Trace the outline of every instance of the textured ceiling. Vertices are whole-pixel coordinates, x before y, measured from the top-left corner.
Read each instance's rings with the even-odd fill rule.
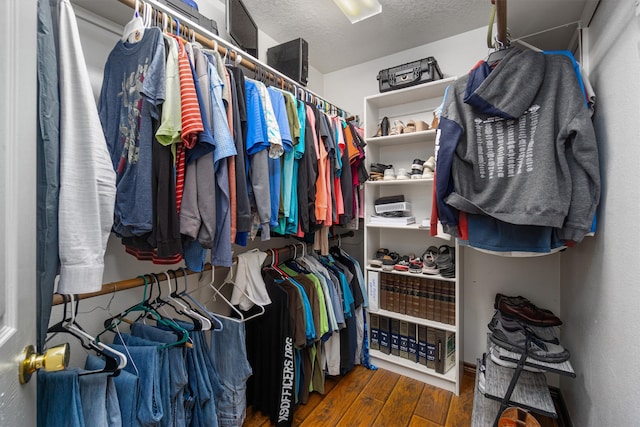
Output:
[[[275,39],[283,42],[301,37],[309,43],[309,62],[322,73],[326,73],[438,40],[467,31],[488,25],[491,8],[491,0],[379,0],[382,5],[382,13],[352,25],[332,0],[242,0],[260,29]],[[508,25],[512,38],[520,37],[579,20],[587,3],[593,3],[593,0],[507,0]],[[544,49],[566,49],[574,33],[575,25],[567,30],[558,30],[543,36],[525,40]]]
[[[279,42],[284,42],[300,37],[309,43],[309,63],[323,73],[327,73],[442,39],[460,33],[488,25],[491,8],[491,0],[379,0],[382,5],[382,13],[352,25],[332,0],[242,0],[260,30]],[[536,36],[524,38],[526,42],[543,49],[567,49],[574,36],[576,25],[565,25],[581,20],[585,27],[599,0],[507,0],[508,26],[512,40],[560,26],[565,26]],[[123,25],[130,19],[132,10],[115,0],[71,0],[76,4],[99,15]],[[197,0],[201,10],[213,7],[223,11],[225,0]],[[219,27],[225,26],[224,20],[218,20]]]

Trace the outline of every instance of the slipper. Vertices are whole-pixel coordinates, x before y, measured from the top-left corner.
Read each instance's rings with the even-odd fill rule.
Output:
[[[389,133],[389,135],[398,135],[404,133],[404,130],[405,126],[403,122],[399,120],[394,120],[394,125],[391,129]]]

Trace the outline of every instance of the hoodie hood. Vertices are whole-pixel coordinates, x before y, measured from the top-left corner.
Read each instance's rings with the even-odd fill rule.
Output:
[[[519,118],[531,106],[543,82],[545,73],[545,60],[543,52],[523,51],[512,47],[493,70],[488,63],[484,62],[470,72],[465,94],[464,102],[471,106],[478,113],[509,119]]]

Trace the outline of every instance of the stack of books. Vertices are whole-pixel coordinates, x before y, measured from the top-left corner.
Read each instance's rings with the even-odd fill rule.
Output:
[[[370,348],[386,354],[392,355],[418,363],[441,374],[447,373],[455,364],[456,358],[455,333],[402,320],[391,318],[370,312]]]
[[[455,325],[456,303],[455,282],[441,280],[420,276],[415,277],[382,272],[380,276],[380,309],[391,311],[447,324]]]

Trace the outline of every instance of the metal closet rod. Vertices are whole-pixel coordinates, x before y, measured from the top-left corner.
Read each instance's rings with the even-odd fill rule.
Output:
[[[120,281],[104,284],[100,290],[92,293],[76,294],[76,300],[86,299],[134,288],[140,287],[145,284],[145,280],[141,277],[137,277]],[[276,249],[280,260],[292,258],[299,246],[301,251],[304,248],[303,243],[295,242],[290,245]],[[60,294],[54,294],[52,305],[59,305],[64,303],[66,295]],[[198,273],[187,269],[182,270],[177,269],[173,271],[177,277],[183,277],[185,270],[187,275],[197,274]],[[354,232],[351,231],[331,237],[330,240],[340,239],[354,236]],[[214,268],[210,263],[206,263],[204,270],[207,271]],[[145,274],[146,279],[150,284],[153,280],[151,274]],[[271,263],[271,254],[267,251],[267,257],[265,263]],[[237,262],[237,257],[233,257],[233,262]]]
[[[188,18],[176,11],[164,5],[153,0],[147,0],[143,1],[139,1],[139,4],[147,3],[152,6],[155,12],[179,19],[181,27],[186,27],[186,30],[193,30],[196,41],[205,46],[212,49],[216,48],[221,55],[228,55],[234,62],[239,54],[242,59],[239,63],[252,71],[256,71],[257,67],[267,71],[265,78],[271,80],[275,80],[276,84],[283,86],[288,85],[288,89],[296,89],[312,96],[312,103],[314,98],[344,113],[348,121],[358,117],[351,115],[346,111],[334,105],[312,91],[302,86],[287,76],[267,65],[203,27],[193,22]],[[136,0],[117,0],[120,2],[134,9],[136,5]],[[173,30],[174,25],[173,20],[169,20],[169,24]]]

